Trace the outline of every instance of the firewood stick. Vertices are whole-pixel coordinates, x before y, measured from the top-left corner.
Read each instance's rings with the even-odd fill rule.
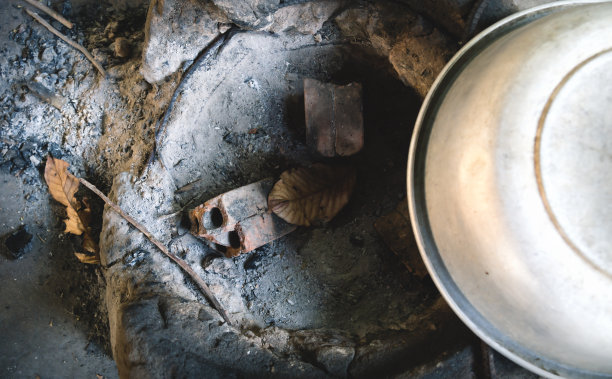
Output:
[[[43,4],[38,1],[34,0],[23,0],[27,3],[37,8],[56,20],[61,23],[68,28],[71,29],[73,26],[72,22],[66,19],[61,15],[56,12],[52,9]]]
[[[103,76],[106,76],[106,72],[99,62],[97,62],[93,56],[81,45],[71,40],[66,36],[54,28],[46,21],[40,17],[37,13],[33,12],[28,9],[25,9],[26,13],[28,14],[50,31],[64,41],[74,48],[83,53],[88,60],[98,69]]]
[[[221,306],[210,290],[208,286],[198,274],[190,267],[188,263],[178,257],[169,251],[165,245],[158,240],[142,225],[125,212],[92,184],[85,179],[79,178],[80,182],[96,194],[115,211],[121,215],[126,220],[135,227],[142,233],[157,247],[167,256],[181,267],[198,285],[204,294],[227,323],[231,326],[231,322],[226,312]]]

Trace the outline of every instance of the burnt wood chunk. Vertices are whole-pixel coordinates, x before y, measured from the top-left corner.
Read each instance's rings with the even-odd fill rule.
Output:
[[[399,203],[395,210],[388,214],[380,217],[374,224],[375,228],[384,241],[388,246],[399,258],[411,273],[420,278],[424,278],[428,273],[420,254],[412,229],[409,214],[407,200],[405,199]]]
[[[363,128],[362,99],[362,86],[358,83],[351,83],[345,86],[322,82],[312,79],[304,79],[304,94],[307,143],[325,157],[342,156],[349,156],[358,152],[362,149],[364,141]]]

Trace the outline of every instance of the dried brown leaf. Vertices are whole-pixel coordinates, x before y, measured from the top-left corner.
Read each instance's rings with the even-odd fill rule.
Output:
[[[64,220],[65,228],[64,232],[73,234],[80,235],[86,232],[86,228],[83,224],[77,211],[71,206],[67,206],[66,210],[67,212],[67,219]]]
[[[83,241],[82,245],[85,250],[89,252],[94,253],[99,259],[99,251],[98,246],[92,237],[89,231],[90,231],[88,226],[86,231],[83,235]],[[88,197],[84,197],[82,200],[83,206],[78,212],[79,218],[85,226],[90,225],[91,215],[91,210]]]
[[[75,201],[74,196],[79,186],[79,180],[67,171],[69,164],[61,159],[56,159],[49,155],[46,164],[44,176],[49,188],[49,190],[54,199],[66,206],[74,208],[73,202]]]
[[[100,260],[99,256],[95,255],[90,255],[77,252],[74,252],[75,256],[78,258],[80,262],[87,264],[100,264]]]
[[[89,226],[91,215],[91,210],[87,199],[83,198],[83,205],[74,196],[78,189],[80,184],[79,179],[68,172],[68,162],[48,156],[44,176],[49,188],[50,193],[54,199],[62,204],[66,207],[67,219],[64,220],[66,227],[64,232],[83,236],[83,248],[87,251],[94,253],[93,259],[84,254],[80,254],[88,258],[84,260],[76,253],[78,258],[85,263],[94,263],[90,260],[95,259],[99,262],[99,254],[98,247],[91,235]]]
[[[287,222],[298,225],[308,226],[315,222],[329,221],[347,204],[353,189],[356,179],[355,171],[349,168],[329,166],[321,164],[316,164],[309,168],[301,168],[291,169],[282,173],[280,179],[273,187],[268,197],[268,208]]]

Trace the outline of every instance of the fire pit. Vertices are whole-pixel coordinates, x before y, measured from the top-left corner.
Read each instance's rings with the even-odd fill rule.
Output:
[[[465,344],[466,333],[442,301],[429,280],[411,275],[375,231],[374,222],[405,199],[405,165],[408,143],[421,98],[395,77],[393,67],[368,44],[355,44],[332,22],[319,29],[317,41],[309,34],[277,34],[229,31],[217,38],[190,66],[158,127],[155,156],[140,177],[124,174],[116,178],[112,192],[121,206],[169,244],[174,253],[184,258],[207,283],[235,325],[226,325],[177,268],[113,212],[106,212],[102,243],[103,264],[110,266],[108,298],[114,353],[121,373],[151,375],[174,368],[183,376],[209,369],[220,375],[230,372],[260,375],[359,376],[374,372],[400,373],[454,346]],[[263,247],[232,259],[217,258],[207,244],[185,232],[178,217],[164,217],[180,209],[187,210],[223,192],[269,177],[276,177],[287,168],[328,160],[306,146],[303,79],[307,78],[342,84],[358,81],[363,87],[364,149],[358,154],[340,160],[357,168],[357,182],[350,203],[326,226],[302,228]],[[341,15],[346,33],[361,27],[352,10]],[[424,20],[415,19],[410,28],[426,28]]]

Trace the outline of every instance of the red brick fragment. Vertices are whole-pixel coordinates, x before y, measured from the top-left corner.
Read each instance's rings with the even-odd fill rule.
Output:
[[[351,83],[344,86],[321,82],[313,79],[304,79],[304,95],[307,143],[314,148],[322,155],[327,157],[352,155],[360,151],[364,144],[363,129],[362,98],[362,86],[358,83]]]
[[[228,257],[233,257],[260,247],[295,230],[296,226],[285,222],[277,216],[269,211],[267,201],[268,195],[274,183],[273,179],[266,179],[227,192],[209,200],[193,209],[189,214],[191,222],[191,233],[199,237],[204,238],[216,244],[218,249]]]

